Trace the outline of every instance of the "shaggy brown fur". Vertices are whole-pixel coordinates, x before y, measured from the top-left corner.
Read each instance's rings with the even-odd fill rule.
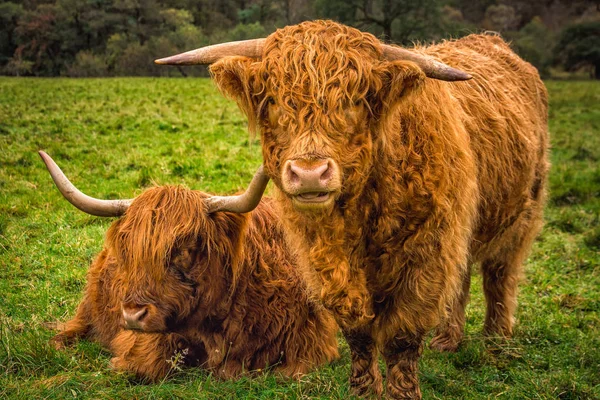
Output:
[[[471,264],[481,263],[487,305],[485,332],[508,337],[512,332],[517,286],[524,258],[541,226],[547,174],[547,93],[534,67],[517,57],[499,37],[479,35],[414,49],[473,75],[470,81],[452,83],[428,79],[414,62],[382,60],[381,43],[372,35],[329,21],[313,21],[280,29],[268,37],[261,61],[242,57],[224,58],[210,68],[220,89],[237,101],[249,119],[251,128],[261,131],[265,170],[279,189],[278,202],[289,242],[297,248],[301,271],[313,294],[334,312],[352,350],[351,387],[356,394],[382,394],[382,380],[376,361],[381,353],[387,364],[387,396],[393,398],[420,398],[416,365],[425,333],[438,326],[432,346],[441,350],[456,350],[463,334]],[[308,211],[293,208],[292,194],[285,192],[282,175],[285,161],[331,159],[341,173],[342,184],[331,207]]]
[[[282,230],[274,214],[271,200],[265,198],[254,212],[242,215],[224,212],[207,214],[203,193],[175,187],[156,187],[146,191],[136,199],[122,218],[113,223],[108,232],[105,247],[91,266],[84,298],[75,316],[54,339],[58,346],[82,336],[98,341],[114,353],[112,365],[118,369],[131,371],[150,380],[162,379],[177,363],[197,365],[210,370],[218,377],[231,378],[243,372],[271,367],[285,375],[295,377],[337,357],[336,325],[329,313],[308,299],[305,288],[295,271],[293,258],[284,243]],[[148,307],[141,330],[125,330],[122,308]]]

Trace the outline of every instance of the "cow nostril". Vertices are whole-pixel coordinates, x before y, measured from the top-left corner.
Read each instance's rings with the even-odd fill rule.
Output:
[[[125,321],[129,324],[136,324],[141,322],[148,314],[148,306],[137,306],[135,307],[123,307],[122,311]]]
[[[289,182],[294,184],[299,183],[300,179],[299,173],[301,173],[300,169],[298,167],[294,166],[292,162],[288,162],[287,166],[287,173]]]
[[[297,183],[300,179],[300,178],[297,173],[293,170],[293,167],[292,167],[289,172],[289,178],[290,182],[295,183]]]
[[[143,307],[142,309],[137,312],[136,317],[138,321],[142,321],[147,315],[148,313],[148,309],[147,307]]]
[[[328,159],[326,163],[324,166],[325,168],[320,177],[320,181],[325,182],[330,180],[332,176],[332,172],[333,168],[331,168],[330,162]]]

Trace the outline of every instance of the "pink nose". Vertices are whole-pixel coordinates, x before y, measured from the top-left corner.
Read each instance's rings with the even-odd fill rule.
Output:
[[[323,159],[314,161],[298,160],[289,160],[285,163],[284,170],[284,180],[289,190],[296,192],[321,191],[325,191],[329,190],[328,186],[334,175],[333,170],[334,170],[333,163],[330,159]]]
[[[132,329],[142,329],[142,323],[143,319],[147,316],[148,312],[148,306],[138,306],[124,305],[122,308],[122,312],[127,328]]]

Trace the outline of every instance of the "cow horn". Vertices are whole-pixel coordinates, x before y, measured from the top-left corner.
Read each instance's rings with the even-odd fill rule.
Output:
[[[392,61],[395,60],[407,60],[416,63],[423,71],[427,77],[445,81],[462,81],[472,79],[471,75],[460,70],[451,67],[428,56],[419,54],[396,46],[387,45],[383,45],[383,53],[385,58]]]
[[[228,211],[236,213],[245,213],[251,211],[256,208],[260,201],[268,183],[269,177],[264,172],[263,166],[260,166],[254,176],[246,191],[243,194],[235,196],[214,196],[206,200],[208,205],[208,212],[211,213],[218,211]]]
[[[168,65],[188,65],[209,64],[213,63],[226,56],[244,56],[254,58],[261,58],[264,45],[266,39],[261,39],[255,39],[222,43],[204,47],[194,50],[168,57],[155,60],[155,64]]]
[[[89,214],[102,217],[110,217],[123,215],[134,199],[120,200],[104,200],[96,199],[86,195],[77,189],[69,180],[50,156],[43,151],[38,151],[52,177],[57,187],[62,194],[69,202],[82,211]]]

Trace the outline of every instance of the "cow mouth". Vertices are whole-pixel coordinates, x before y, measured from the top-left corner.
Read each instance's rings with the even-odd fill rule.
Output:
[[[321,203],[327,201],[330,195],[330,192],[309,192],[305,193],[297,194],[296,198],[298,201],[310,203]]]
[[[334,196],[333,192],[323,191],[316,191],[314,192],[310,192],[300,193],[292,196],[292,200],[294,205],[297,209],[305,210],[318,209],[328,208],[332,204],[334,200]]]
[[[144,332],[146,331],[146,327],[144,323],[140,322],[128,322],[122,319],[121,322],[121,327],[126,330]]]
[[[124,330],[137,332],[144,333],[163,333],[167,331],[167,328],[164,326],[155,326],[145,323],[128,323],[122,320],[121,326]]]

